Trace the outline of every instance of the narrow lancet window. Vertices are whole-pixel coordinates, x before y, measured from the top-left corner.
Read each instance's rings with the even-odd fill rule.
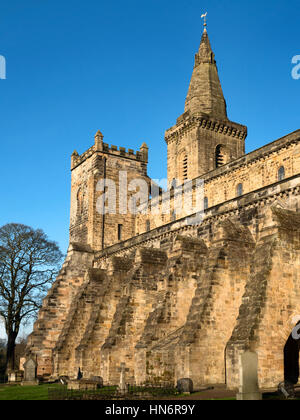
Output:
[[[243,195],[243,184],[240,183],[237,187],[237,197],[239,197]]]
[[[285,169],[282,165],[278,171],[278,179],[279,181],[283,181],[285,178]]]
[[[118,224],[118,241],[121,241],[122,240],[123,226],[122,224]]]

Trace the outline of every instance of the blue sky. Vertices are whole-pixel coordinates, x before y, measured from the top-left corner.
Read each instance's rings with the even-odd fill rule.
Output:
[[[145,140],[150,148],[149,174],[154,178],[166,178],[166,146],[164,140],[164,131],[173,125],[184,109],[184,103],[194,63],[194,55],[198,49],[202,32],[201,14],[208,10],[208,32],[217,61],[230,119],[248,126],[247,151],[251,151],[288,133],[300,128],[299,113],[300,82],[291,78],[292,57],[300,54],[299,29],[299,1],[215,0],[206,1],[192,0],[113,0],[109,1],[49,0],[2,0],[0,6],[0,52],[7,60],[7,80],[0,80],[0,160],[1,193],[0,226],[11,221],[41,228],[66,251],[68,243],[70,180],[70,156],[75,148],[80,154],[93,144],[93,136],[99,128],[103,132],[107,143],[137,149]]]

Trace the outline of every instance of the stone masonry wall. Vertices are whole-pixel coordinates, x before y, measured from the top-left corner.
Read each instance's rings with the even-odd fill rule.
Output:
[[[291,211],[275,207],[269,210],[265,222],[265,227],[258,242],[252,262],[250,274],[242,301],[236,326],[229,342],[226,355],[228,374],[228,386],[235,389],[239,380],[238,361],[240,354],[247,350],[257,352],[259,361],[259,383],[261,387],[271,387],[283,380],[284,356],[283,349],[296,323],[293,319],[300,314],[299,298],[300,294],[300,279],[299,275],[300,253],[300,221],[299,214]]]
[[[250,269],[250,263],[254,248],[254,241],[248,229],[238,223],[234,223],[229,220],[220,223],[215,235],[213,243],[209,250],[206,260],[199,279],[199,284],[188,315],[176,352],[175,364],[178,369],[176,377],[190,377],[194,382],[195,386],[212,383],[216,384],[225,382],[225,373],[224,358],[226,345],[234,328],[246,282]]]

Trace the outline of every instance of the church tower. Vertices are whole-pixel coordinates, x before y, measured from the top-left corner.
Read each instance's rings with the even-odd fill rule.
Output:
[[[215,56],[212,50],[205,23],[204,30],[199,50],[195,57],[195,64],[185,104],[185,113],[178,118],[175,126],[166,131],[165,138],[168,148],[168,183],[175,179],[182,183],[187,179],[191,180],[201,176],[245,154],[245,141],[247,134],[247,127],[230,121],[227,115],[227,109],[219,77]]]
[[[131,191],[126,195],[131,182],[144,181],[149,186],[150,180],[147,174],[148,154],[148,146],[144,142],[139,151],[117,147],[103,142],[104,135],[99,131],[95,134],[95,142],[93,146],[81,155],[74,151],[71,158],[71,171],[72,175],[71,186],[70,237],[70,243],[90,246],[91,250],[98,251],[135,236],[135,215],[128,211],[130,197],[135,193]],[[106,195],[105,202],[103,203],[104,190]]]

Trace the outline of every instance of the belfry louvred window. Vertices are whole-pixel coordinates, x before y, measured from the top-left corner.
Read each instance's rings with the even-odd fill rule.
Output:
[[[224,151],[224,147],[222,145],[218,145],[216,149],[216,168],[217,168],[226,164],[226,157]]]
[[[187,180],[188,178],[188,157],[186,154],[183,159],[183,180]]]

